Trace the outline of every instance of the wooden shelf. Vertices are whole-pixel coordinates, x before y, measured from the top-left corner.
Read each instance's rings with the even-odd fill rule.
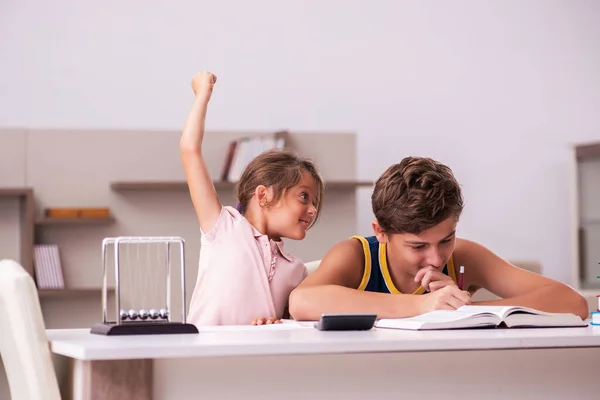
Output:
[[[6,197],[17,196],[15,197],[24,196],[28,196],[28,195],[32,196],[33,192],[34,191],[30,188],[0,188],[0,197]]]
[[[575,148],[577,161],[581,161],[587,159],[600,159],[600,141],[595,143],[591,143],[578,145]]]
[[[103,225],[113,223],[116,219],[112,216],[107,217],[79,217],[75,218],[59,217],[49,217],[41,218],[35,221],[36,226],[63,226],[67,225],[71,226],[78,225]]]
[[[183,181],[179,182],[175,181],[119,181],[110,183],[110,188],[114,191],[187,191],[188,187],[187,182]],[[370,181],[346,181],[340,180],[338,181],[329,181],[325,182],[326,189],[334,189],[338,190],[353,189],[360,187],[370,187],[374,185],[374,183]],[[231,182],[215,181],[214,183],[216,190],[223,190],[232,189],[235,187],[235,183]]]
[[[325,183],[325,189],[334,189],[338,190],[343,189],[355,189],[361,187],[370,187],[374,186],[374,182],[370,181],[329,181]]]
[[[581,226],[600,225],[600,220],[599,218],[596,218],[592,219],[586,219],[580,222],[580,226]]]
[[[38,294],[40,298],[58,298],[71,297],[94,296],[102,296],[102,288],[88,288],[86,289],[38,289]],[[114,290],[109,290],[109,294]]]
[[[117,182],[112,182],[110,185],[111,190],[116,191],[181,191],[188,190],[187,182],[167,181],[119,181]]]

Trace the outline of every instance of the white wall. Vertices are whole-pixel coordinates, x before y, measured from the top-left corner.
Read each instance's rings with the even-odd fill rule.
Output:
[[[569,195],[569,145],[575,141],[600,140],[600,2],[592,0],[455,1],[201,1],[169,2],[131,0],[102,2],[3,0],[0,4],[0,122],[2,126],[93,128],[132,128],[179,129],[193,100],[188,82],[196,70],[209,69],[219,76],[210,111],[209,129],[275,129],[356,131],[358,135],[360,178],[375,178],[389,165],[407,155],[428,155],[450,164],[464,187],[467,207],[458,233],[482,242],[506,258],[539,258],[547,275],[568,282],[571,257]],[[369,191],[360,194],[360,233],[370,233]]]

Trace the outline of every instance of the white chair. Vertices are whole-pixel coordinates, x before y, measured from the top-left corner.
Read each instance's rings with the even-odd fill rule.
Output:
[[[12,260],[0,260],[0,351],[6,372],[12,400],[61,400],[57,377],[55,373],[36,287],[32,278],[18,263]]]
[[[317,261],[313,261],[306,263],[305,262],[306,269],[307,267],[308,275],[309,275],[317,269],[321,261],[322,260],[315,260]]]

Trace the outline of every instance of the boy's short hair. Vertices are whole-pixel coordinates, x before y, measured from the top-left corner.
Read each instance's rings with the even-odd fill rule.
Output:
[[[463,201],[461,189],[450,168],[430,158],[416,157],[406,157],[399,163],[392,165],[377,179],[372,196],[372,210],[383,231],[388,234],[401,233],[419,234],[452,216],[458,220],[463,209]]]

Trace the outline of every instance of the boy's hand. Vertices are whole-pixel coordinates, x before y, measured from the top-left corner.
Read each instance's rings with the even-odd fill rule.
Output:
[[[471,297],[469,292],[458,289],[458,287],[454,285],[449,285],[434,292],[433,292],[420,296],[419,314],[430,312],[436,310],[455,310],[465,305],[471,304]]]
[[[203,71],[196,74],[192,79],[191,85],[194,93],[197,98],[201,98],[206,101],[210,100],[210,99],[215,82],[216,84],[217,77],[213,74],[207,71]]]
[[[274,317],[268,317],[270,318],[263,317],[259,317],[261,318],[254,319],[251,323],[251,325],[255,325],[272,324],[281,324],[281,321],[278,319]]]
[[[449,285],[457,286],[455,282],[447,275],[437,268],[429,266],[419,270],[415,276],[414,281],[416,282],[420,282],[422,287],[429,292],[433,292],[438,290]]]

